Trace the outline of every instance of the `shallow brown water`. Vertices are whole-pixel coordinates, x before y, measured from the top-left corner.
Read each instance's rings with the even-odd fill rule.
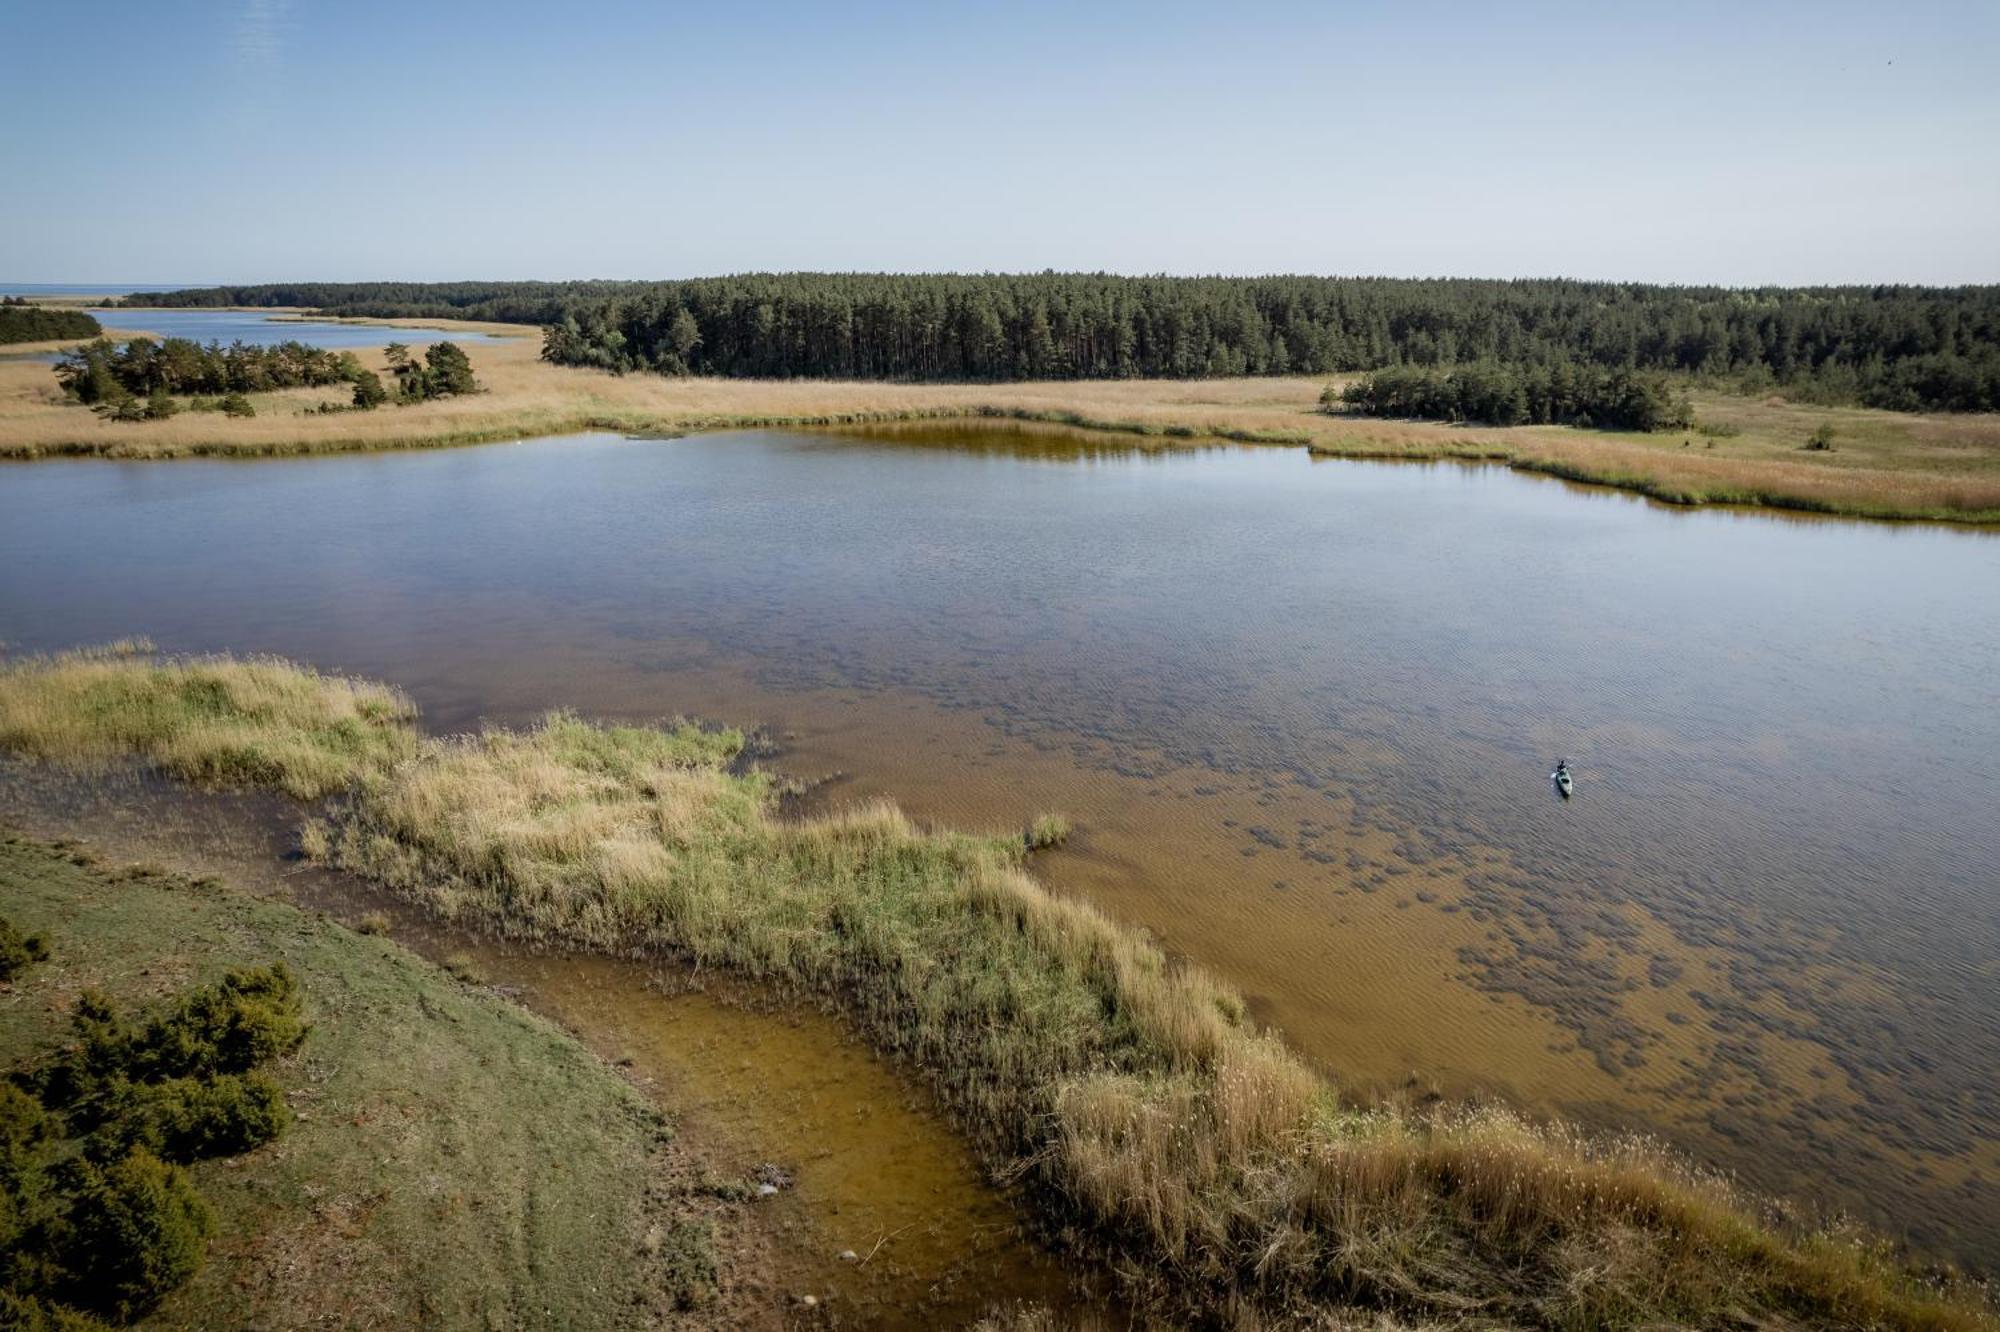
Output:
[[[243,463],[44,463],[0,472],[0,639],[38,649],[146,632],[170,650],[274,651],[404,684],[439,729],[525,719],[552,705],[629,718],[681,712],[770,727],[790,772],[847,774],[830,798],[889,792],[923,818],[1003,828],[1055,807],[1082,827],[1046,872],[1229,978],[1306,1054],[1363,1088],[1419,1081],[1668,1136],[1760,1186],[1851,1209],[1939,1251],[2000,1260],[2000,984],[2000,694],[2000,542],[1982,534],[1671,510],[1492,469],[1315,461],[1295,449],[1148,451],[1013,432],[884,435],[742,433],[654,443],[597,437],[435,453]],[[1577,765],[1577,799],[1557,800],[1546,777],[1558,753]]]

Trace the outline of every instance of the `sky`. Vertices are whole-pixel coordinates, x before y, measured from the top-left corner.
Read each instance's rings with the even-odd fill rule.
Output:
[[[0,282],[208,282],[668,277],[799,269],[1549,276],[1724,284],[2000,282],[2000,3],[1743,0],[1733,4],[1149,3],[523,3],[104,0],[87,5],[0,0]]]

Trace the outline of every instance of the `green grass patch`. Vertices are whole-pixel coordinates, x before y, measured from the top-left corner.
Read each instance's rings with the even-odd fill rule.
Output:
[[[463,987],[390,941],[363,935],[290,907],[163,875],[104,873],[50,847],[0,839],[0,914],[51,941],[52,958],[14,981],[13,1001],[0,1006],[0,1062],[16,1064],[69,1038],[77,998],[94,989],[121,1015],[144,1009],[151,1019],[121,1018],[108,1045],[161,1072],[186,1067],[187,1050],[257,1048],[259,1023],[229,1005],[176,999],[204,986],[226,990],[230,971],[280,960],[296,983],[300,1017],[312,1028],[303,1046],[260,1064],[295,1120],[282,1136],[233,1161],[199,1160],[189,1171],[213,1218],[206,1264],[154,1311],[148,1326],[625,1326],[671,1295],[647,1239],[654,1220],[648,1192],[666,1128],[646,1101],[565,1034],[490,995]],[[121,1180],[127,1194],[160,1189],[158,1180]],[[188,1043],[170,1037],[191,1027],[216,1039]],[[231,1068],[241,1055],[195,1059]]]

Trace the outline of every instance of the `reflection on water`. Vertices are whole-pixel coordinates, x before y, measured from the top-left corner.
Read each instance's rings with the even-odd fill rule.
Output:
[[[1420,1077],[1602,1122],[1649,1126],[1762,1184],[1851,1208],[1938,1247],[2000,1259],[2000,985],[1999,715],[1991,668],[2000,645],[2000,543],[1975,533],[1678,512],[1491,469],[1314,461],[1298,450],[1081,448],[1032,431],[738,434],[657,443],[590,437],[472,450],[255,463],[41,463],[0,472],[0,639],[35,649],[145,632],[170,649],[270,650],[395,681],[413,690],[435,727],[521,719],[556,704],[625,717],[687,712],[771,726],[796,772],[853,774],[833,797],[890,791],[924,817],[1014,827],[1039,806],[1065,809],[1083,829],[1047,872],[1229,977],[1310,1057],[1363,1085]],[[1548,767],[1560,753],[1576,767],[1576,799],[1554,799]]]

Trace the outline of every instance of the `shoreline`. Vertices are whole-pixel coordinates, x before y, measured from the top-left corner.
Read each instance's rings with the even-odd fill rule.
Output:
[[[93,460],[114,461],[263,460],[469,447],[591,433],[616,433],[635,439],[672,439],[697,434],[763,429],[822,430],[892,425],[1010,423],[1143,440],[1162,450],[1211,443],[1301,448],[1314,457],[1363,462],[1492,466],[1599,490],[1624,493],[1675,508],[1777,513],[1901,525],[1941,525],[1956,529],[2000,528],[2000,508],[1903,507],[1891,502],[1845,501],[1731,482],[1708,488],[1587,462],[1518,451],[1501,442],[1438,443],[1429,447],[1311,437],[1307,433],[1174,422],[1164,424],[1100,419],[1065,410],[1034,410],[983,404],[961,407],[872,410],[807,415],[643,416],[589,413],[540,421],[394,435],[245,441],[222,438],[133,448],[118,440],[61,440],[43,444],[0,444],[0,463]],[[1456,429],[1434,423],[1393,422]]]
[[[1246,1015],[1236,994],[1194,969],[1173,965],[1143,935],[1033,879],[1020,841],[919,827],[885,803],[781,822],[771,775],[734,773],[740,733],[599,725],[556,713],[535,728],[436,741],[417,732],[414,708],[392,688],[259,659],[145,657],[116,649],[13,662],[0,676],[9,747],[63,767],[131,756],[197,787],[284,790],[297,798],[307,859],[360,875],[437,919],[538,945],[706,964],[845,1011],[881,1053],[922,1071],[993,1168],[1022,1181],[1045,1221],[1076,1237],[1078,1254],[1153,1273],[1129,1290],[1147,1308],[1197,1317],[1246,1303],[1283,1317],[1359,1302],[1420,1318],[1473,1298],[1531,1325],[1597,1321],[1545,1285],[1585,1252],[1611,1264],[1610,1305],[1644,1321],[1670,1311],[1698,1322],[1725,1305],[1820,1325],[1984,1327],[1991,1314],[1935,1288],[1873,1246],[1766,1222],[1763,1202],[1643,1140],[1599,1139],[1485,1107],[1355,1107]],[[1410,1289],[1391,1253],[1422,1234],[1437,1277]],[[144,737],[91,698],[145,706]],[[212,715],[216,694],[267,702]]]
[[[787,1327],[786,1310],[805,1292],[867,1327],[917,1328],[931,1315],[957,1326],[1020,1298],[1066,1308],[1069,1275],[1035,1235],[1022,1202],[984,1177],[974,1154],[920,1076],[877,1055],[841,1014],[764,991],[726,974],[684,974],[647,960],[539,948],[445,925],[416,905],[352,875],[298,859],[296,823],[303,808],[283,798],[206,790],[166,782],[137,765],[83,774],[0,754],[0,835],[86,848],[110,864],[146,864],[185,878],[216,881],[224,897],[254,900],[344,929],[377,936],[494,1003],[554,1027],[667,1120],[689,1200],[702,1205],[713,1225],[724,1293],[679,1311],[692,1327]],[[837,1254],[887,1235],[882,1261],[860,1269]],[[767,1161],[786,1179],[778,1195],[759,1197],[754,1184]]]
[[[1721,506],[1886,521],[2000,527],[2000,415],[1901,414],[1861,408],[1823,408],[1736,395],[1696,394],[1697,429],[1642,435],[1548,427],[1491,428],[1349,416],[1320,408],[1320,379],[1065,381],[982,384],[920,384],[866,381],[677,379],[553,366],[541,361],[539,343],[526,328],[444,320],[343,320],[388,329],[399,327],[514,335],[464,346],[486,391],[469,397],[364,412],[346,410],[345,386],[252,394],[258,416],[241,420],[185,413],[161,422],[112,424],[63,399],[46,364],[24,361],[0,363],[0,460],[249,458],[450,447],[595,431],[667,436],[735,429],[796,429],[922,423],[1014,422],[1129,438],[1161,449],[1213,441],[1303,448],[1317,456],[1369,461],[1474,462],[1630,493],[1679,507]],[[1837,449],[1817,454],[1800,448],[1813,429],[1833,424]],[[380,371],[378,347],[354,349]]]

